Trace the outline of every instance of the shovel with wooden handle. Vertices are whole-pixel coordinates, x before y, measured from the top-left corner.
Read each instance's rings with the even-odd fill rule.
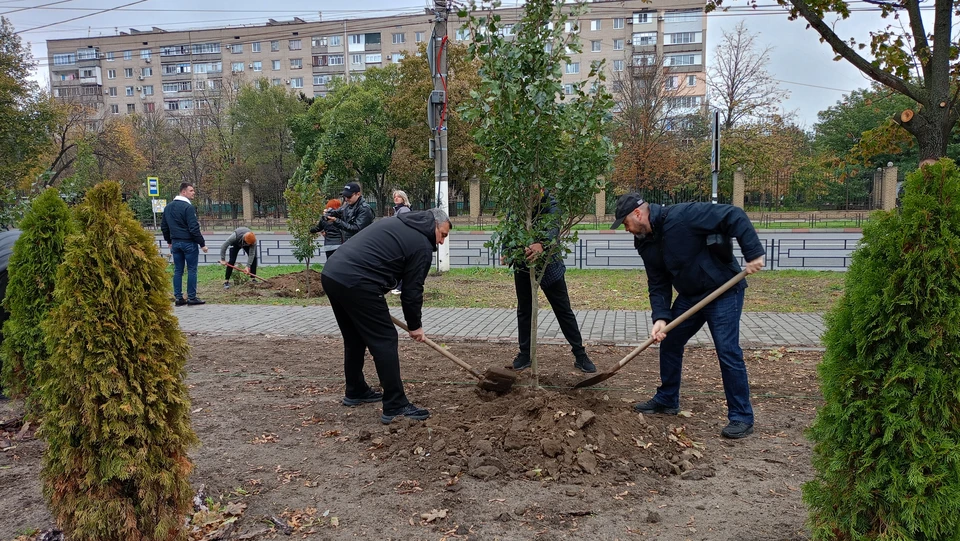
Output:
[[[719,288],[669,323],[662,331],[667,333],[738,283],[747,276],[747,271],[744,270],[723,284]],[[615,375],[615,373],[655,342],[654,338],[651,337],[618,362],[611,370],[593,376],[581,381],[574,385],[574,389],[592,386],[605,380]]]
[[[499,393],[506,393],[511,389],[517,378],[515,374],[504,369],[494,368],[489,369],[483,374],[480,373],[467,363],[427,337],[424,337],[424,342],[438,352],[454,362],[462,368],[478,379],[478,386],[482,389]],[[409,332],[407,325],[392,315],[391,316],[393,323],[405,331]]]

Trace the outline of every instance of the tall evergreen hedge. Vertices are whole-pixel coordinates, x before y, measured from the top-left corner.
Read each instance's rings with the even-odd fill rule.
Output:
[[[72,214],[55,188],[48,188],[32,201],[29,209],[20,223],[21,234],[16,242],[7,268],[9,279],[3,302],[10,316],[3,326],[4,341],[0,353],[3,359],[2,366],[3,387],[13,396],[28,397],[28,410],[36,413],[37,401],[29,396],[35,389],[35,370],[42,369],[43,361],[50,356],[39,324],[53,306],[56,271],[64,256],[65,240],[73,230]]]
[[[810,522],[815,539],[848,540],[960,540],[960,171],[952,161],[944,159],[908,176],[901,214],[888,213],[869,223],[846,277],[846,294],[827,317],[826,352],[819,371],[825,402],[809,432],[814,442],[815,479],[803,485],[803,498],[810,508]]]
[[[171,311],[166,263],[151,236],[135,221],[129,207],[122,202],[119,184],[107,181],[90,190],[77,212],[79,234],[70,237],[55,289],[56,305],[43,328],[52,352],[49,374],[39,384],[45,415],[41,431],[49,444],[44,455],[42,474],[45,495],[58,522],[73,541],[182,540],[181,529],[191,498],[188,476],[192,468],[185,449],[197,441],[189,423],[189,398],[183,379],[188,346]]]

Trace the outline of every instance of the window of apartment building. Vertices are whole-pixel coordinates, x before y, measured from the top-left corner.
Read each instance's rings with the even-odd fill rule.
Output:
[[[176,64],[163,64],[161,74],[164,75],[171,75],[187,73],[192,73],[192,65],[189,63],[178,63]]]
[[[160,57],[170,56],[174,56],[185,55],[190,54],[190,47],[187,45],[175,45],[171,46],[164,46],[160,48]]]
[[[544,49],[547,54],[548,52],[548,54],[553,52],[553,45],[551,42],[547,42],[545,45]]]
[[[95,77],[95,69],[91,68],[80,69],[79,74],[80,78],[91,78]]]
[[[281,68],[281,61],[279,60],[272,60],[272,70],[275,71],[279,71]]]
[[[53,54],[54,65],[70,65],[76,63],[76,58],[75,54]]]
[[[118,95],[117,91],[117,87],[109,87],[108,90],[108,95],[112,97],[116,97]]]
[[[279,78],[274,78],[271,80],[271,84],[274,86],[278,86],[282,84],[282,80]]]
[[[123,56],[124,60],[132,60],[132,51],[128,50],[127,50],[123,52]]]
[[[165,101],[164,104],[164,109],[167,110],[179,110],[179,101]]]
[[[664,85],[666,89],[676,89],[678,86],[678,76],[666,76]]]
[[[251,51],[257,53],[261,52],[261,43],[259,42],[252,42],[251,45]]]
[[[98,58],[98,54],[97,49],[93,48],[88,48],[86,49],[79,49],[77,52],[77,60],[95,60]]]
[[[110,110],[112,114],[119,114],[119,105],[117,104],[111,104],[110,106]]]
[[[601,20],[597,19],[595,20],[591,20],[591,22],[590,27],[591,31],[600,31],[601,29]]]
[[[579,32],[579,26],[578,22],[574,21],[565,22],[564,29],[565,33],[575,33]]]
[[[141,49],[140,52],[140,58],[144,60],[150,60],[152,54],[150,49]]]
[[[344,65],[344,55],[331,55],[328,57],[329,65]]]
[[[201,43],[197,44],[192,44],[192,50],[193,54],[217,54],[221,52],[221,47],[220,43]]]
[[[682,44],[691,44],[702,43],[702,32],[681,32],[679,33],[675,33],[665,34],[665,44],[669,45]]]
[[[405,43],[405,33],[393,33],[392,36],[392,43],[395,44],[401,44]]]
[[[613,81],[612,83],[612,87],[611,89],[613,93],[618,94],[623,92],[623,83],[620,81]]]
[[[316,47],[327,46],[327,38],[325,37],[315,36],[311,38],[311,46]]]
[[[134,87],[132,86],[126,86],[125,89],[125,95],[128,96],[133,96],[134,94]]]
[[[703,14],[702,10],[683,10],[681,11],[666,11],[664,15],[664,22],[669,23],[692,22],[699,22]]]
[[[688,75],[687,78],[687,85],[688,87],[692,87],[696,86],[696,75]]]
[[[633,66],[648,66],[653,65],[655,61],[655,57],[652,55],[635,55],[633,58]]]
[[[145,114],[146,113],[151,113],[155,112],[155,103],[151,102],[148,102],[143,104]]]
[[[702,63],[702,56],[699,54],[674,54],[665,56],[665,65],[670,66],[683,66],[698,65]]]
[[[599,40],[592,40],[591,43],[591,51],[594,52],[601,52],[601,41]]]
[[[136,111],[135,104],[131,103],[127,104],[127,113],[130,114],[135,113]]]
[[[222,60],[217,62],[199,63],[193,64],[193,73],[217,73],[222,72]],[[242,65],[242,62],[239,63]]]
[[[379,54],[367,54],[365,58],[365,62],[369,64],[374,63],[381,63],[382,61],[382,55],[378,53]]]
[[[564,94],[567,95],[572,95],[574,92],[574,85],[572,84],[565,84],[563,88],[564,88]]]
[[[114,69],[108,69],[107,72],[107,78],[110,79],[115,79],[116,77],[116,70]]]
[[[701,103],[701,96],[681,96],[679,97],[674,97],[669,99],[668,103],[675,108],[691,108],[699,106]]]
[[[153,71],[152,67],[145,67],[141,68],[141,76],[144,77],[149,77],[153,75]]]
[[[455,41],[465,41],[470,39],[470,33],[469,29],[462,28],[457,30],[455,37]]]
[[[313,84],[318,86],[325,85],[329,84],[331,77],[327,75],[313,75]]]
[[[339,35],[331,35],[333,36],[329,36],[329,45],[332,46],[342,46],[342,37]]]
[[[243,72],[244,70],[244,62],[240,61],[241,62],[232,62],[231,65],[231,72],[236,73]]]
[[[623,29],[625,25],[625,19],[623,18],[614,18],[613,21],[613,29]]]
[[[359,65],[363,64],[364,56],[359,54],[353,54],[355,55],[351,55],[351,64],[354,65]]]
[[[302,40],[300,39],[290,39],[292,40],[288,40],[288,50],[302,50]]]
[[[303,78],[301,77],[291,78],[291,87],[294,88],[303,88],[304,84],[303,83]]]
[[[295,59],[290,59],[290,68],[293,69],[302,69],[303,65],[303,59],[301,58],[293,58]]]
[[[565,74],[580,74],[580,62],[574,62],[570,63],[568,62],[565,67]]]
[[[641,32],[639,33],[634,33],[632,37],[632,44],[635,46],[641,46],[656,45],[657,41],[657,32]]]
[[[112,51],[110,51],[105,53],[105,59],[108,61],[115,61],[114,52]]]
[[[642,12],[633,12],[633,24],[645,24],[651,22],[651,12],[647,11]]]
[[[269,43],[271,43],[271,51],[274,52],[278,52],[280,49],[280,41],[278,40],[273,40]]]
[[[145,85],[143,88],[143,94],[146,96],[150,96],[154,94],[154,86],[152,85]]]
[[[132,78],[134,73],[132,68],[124,68],[124,77],[127,78]]]
[[[625,40],[623,39],[614,39],[613,42],[613,50],[618,51],[620,51],[624,50]]]
[[[623,60],[614,60],[613,63],[613,71],[616,72],[623,72],[625,69],[625,61]]]
[[[243,44],[241,43],[230,44],[230,52],[234,54],[244,53],[243,52]]]
[[[260,61],[256,61],[252,62],[252,70],[255,72],[261,72],[262,70],[262,62]]]
[[[419,32],[415,32],[415,41],[416,43],[420,43],[424,41],[424,38],[425,32],[421,31],[417,31]]]

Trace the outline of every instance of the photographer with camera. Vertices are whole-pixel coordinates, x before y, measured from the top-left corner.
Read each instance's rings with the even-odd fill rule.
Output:
[[[329,212],[324,215],[324,219],[340,231],[342,238],[342,243],[346,243],[349,239],[374,222],[374,216],[372,210],[361,194],[361,188],[358,183],[352,182],[345,185],[342,194],[344,205],[340,208]]]
[[[341,208],[341,203],[339,199],[330,199],[327,203],[320,220],[315,226],[311,227],[309,231],[314,234],[319,233],[324,236],[324,250],[327,260],[331,257],[336,250],[342,243],[342,237],[341,230],[333,225],[334,224],[326,219],[332,211],[336,211]]]

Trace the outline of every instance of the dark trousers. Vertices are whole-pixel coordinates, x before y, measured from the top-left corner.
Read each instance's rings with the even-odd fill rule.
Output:
[[[187,297],[192,300],[197,298],[197,275],[199,251],[198,245],[192,241],[173,241],[170,248],[170,252],[172,256],[174,264],[173,287],[175,299],[182,299],[183,276],[185,268],[187,273]]]
[[[229,250],[229,259],[228,261],[229,265],[235,265],[241,248],[236,246],[231,246]],[[256,274],[258,259],[256,256],[248,269],[251,274]],[[228,266],[225,271],[225,280],[229,280],[232,274],[233,268]],[[242,248],[243,252],[249,257],[250,250],[256,249],[252,246],[247,246]]]
[[[362,397],[370,388],[364,378],[363,371],[365,352],[368,348],[373,357],[376,369],[383,391],[383,409],[385,413],[398,411],[409,403],[404,391],[400,373],[397,331],[391,319],[385,297],[378,292],[355,287],[349,288],[322,274],[321,284],[329,299],[344,341],[344,368],[346,384],[345,395],[349,398]]]
[[[329,260],[336,251],[337,247],[332,248],[334,249],[326,249],[325,252],[326,260]]]
[[[565,279],[561,278],[549,286],[541,288],[550,304],[564,336],[572,348],[573,355],[577,355],[585,352],[578,323],[571,307]],[[519,345],[520,353],[529,355],[530,349],[532,306],[532,294],[529,271],[525,270],[515,270],[514,274],[516,291],[518,302],[517,310]]]
[[[744,300],[744,288],[736,287],[722,295],[672,330],[660,344],[660,367],[661,383],[654,398],[659,403],[669,407],[679,408],[683,354],[686,343],[707,323],[716,348],[728,409],[728,420],[753,424],[754,416],[750,400],[750,392],[747,372],[739,342],[739,326]],[[684,296],[678,296],[671,309],[671,315],[675,319],[696,303]]]

